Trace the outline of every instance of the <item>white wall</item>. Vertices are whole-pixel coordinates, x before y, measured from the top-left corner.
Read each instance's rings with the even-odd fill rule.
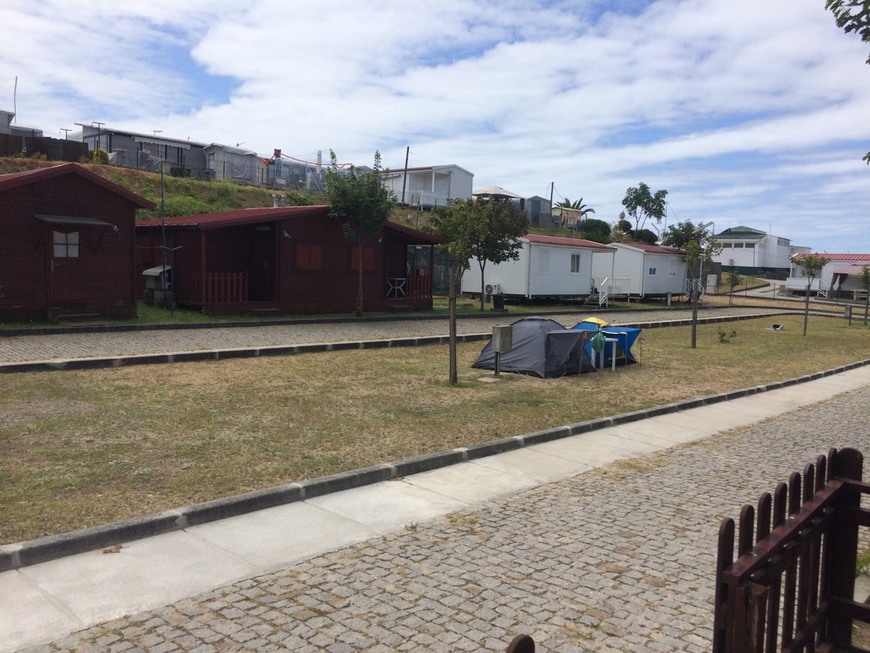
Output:
[[[502,293],[508,295],[528,297],[543,296],[581,296],[590,294],[591,288],[594,250],[589,248],[533,243],[523,240],[519,260],[497,264],[487,263],[484,273],[485,284],[500,284]],[[473,259],[470,269],[464,273],[461,286],[462,293],[480,293],[480,270],[477,261]],[[580,255],[578,272],[571,272],[572,255]]]

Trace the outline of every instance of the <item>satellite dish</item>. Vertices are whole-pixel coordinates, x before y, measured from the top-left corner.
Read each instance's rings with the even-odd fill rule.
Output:
[[[626,219],[625,218],[625,213],[623,212],[622,211],[619,215],[619,219],[622,220]]]

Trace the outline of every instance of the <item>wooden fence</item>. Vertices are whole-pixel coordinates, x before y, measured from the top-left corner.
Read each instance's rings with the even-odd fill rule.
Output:
[[[175,289],[176,294],[175,299],[176,303],[200,306],[205,306],[217,304],[240,304],[248,301],[248,272],[237,272],[233,273],[207,273],[204,284],[200,274],[188,275],[178,280]]]
[[[780,483],[773,494],[763,493],[756,507],[746,504],[740,512],[735,561],[735,522],[726,518],[720,526],[716,580],[713,653],[802,653],[868,650],[852,646],[853,625],[857,622],[870,623],[870,607],[853,599],[860,526],[870,526],[870,512],[861,508],[861,496],[870,493],[870,485],[862,482],[863,455],[854,449],[832,450],[804,468],[803,475],[794,472],[787,483]]]

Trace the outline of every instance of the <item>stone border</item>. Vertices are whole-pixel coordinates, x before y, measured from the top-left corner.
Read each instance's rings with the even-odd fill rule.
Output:
[[[419,473],[600,429],[756,394],[807,382],[870,365],[870,358],[857,362],[791,379],[669,404],[506,438],[441,452],[279,486],[175,509],[164,512],[8,545],[0,545],[0,573],[72,555],[109,547],[222,519]]]

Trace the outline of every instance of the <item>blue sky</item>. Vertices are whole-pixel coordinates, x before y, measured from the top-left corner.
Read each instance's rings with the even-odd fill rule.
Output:
[[[716,231],[740,225],[768,231],[820,252],[870,252],[870,168],[860,159],[870,148],[870,66],[865,64],[869,46],[837,29],[822,0],[662,0],[654,1],[386,0],[374,6],[354,0],[267,0],[232,4],[202,0],[130,2],[48,0],[7,0],[0,7],[6,37],[0,41],[0,108],[12,109],[15,77],[17,122],[60,137],[76,123],[102,122],[111,127],[246,147],[268,157],[274,148],[307,161],[335,150],[340,160],[369,165],[377,149],[387,167],[402,167],[408,146],[412,167],[454,163],[475,173],[475,187],[497,184],[520,194],[584,200],[603,221],[617,220],[626,189],[641,182],[668,191],[669,221],[714,222]]]

